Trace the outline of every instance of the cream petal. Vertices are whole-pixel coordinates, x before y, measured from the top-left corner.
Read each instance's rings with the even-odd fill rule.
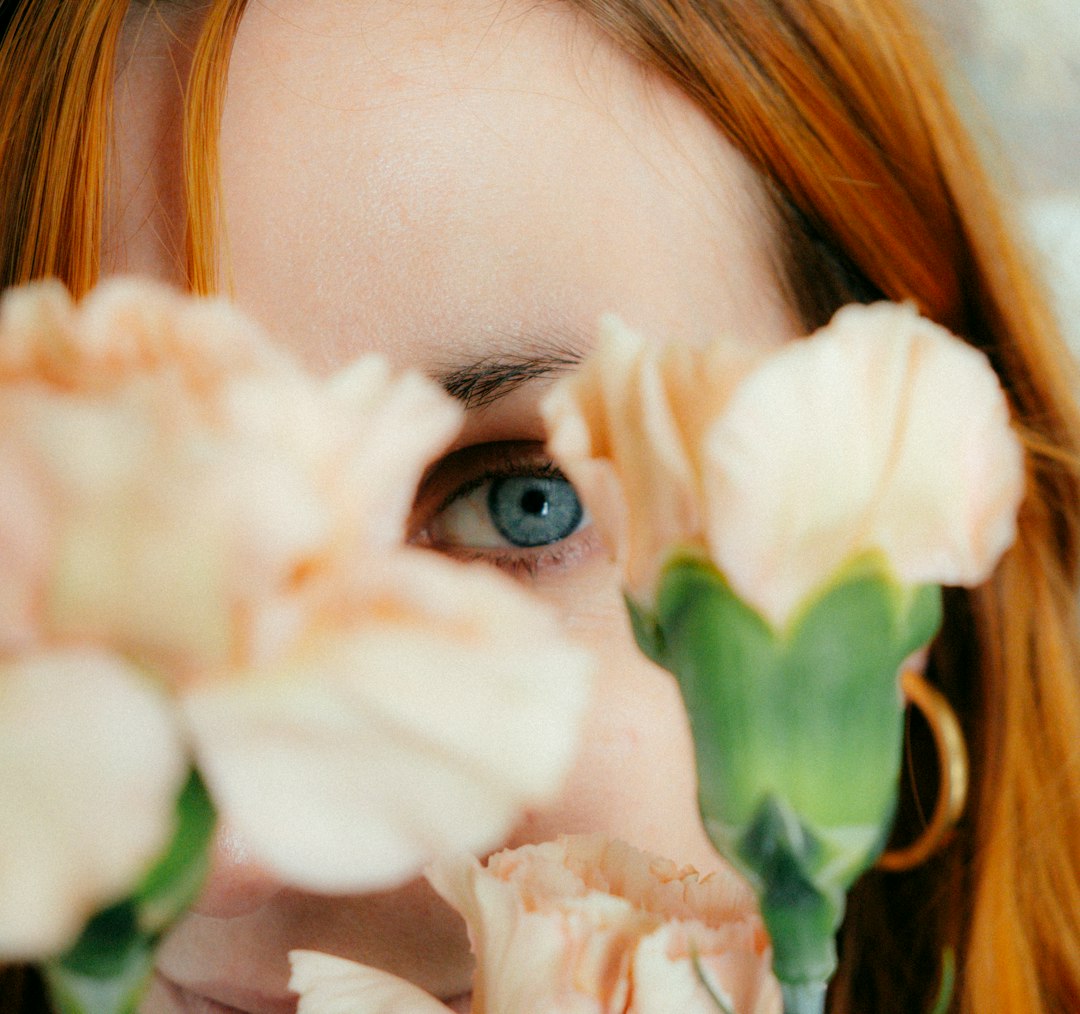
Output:
[[[876,549],[884,553],[898,578],[905,583],[973,584],[985,579],[1015,534],[1015,515],[1022,492],[1022,453],[1009,425],[1005,398],[985,357],[905,306],[881,304],[847,308],[811,338],[784,346],[741,383],[707,436],[707,486],[710,553],[737,591],[777,626],[783,626],[798,604],[854,556]]]
[[[154,285],[118,280],[96,289],[75,311],[64,293],[48,286],[20,289],[5,317],[25,345],[3,386],[4,469],[31,463],[39,500],[37,534],[46,529],[47,545],[35,548],[39,572],[25,575],[12,609],[32,603],[40,637],[100,639],[162,665],[183,657],[189,669],[221,661],[233,640],[233,607],[277,591],[304,560],[329,542],[325,509],[303,462],[289,461],[274,438],[256,442],[252,433],[221,414],[223,391],[257,389],[261,416],[271,417],[296,401],[312,405],[316,388],[277,356],[264,336],[225,304],[190,299]],[[18,524],[19,503],[5,505],[5,528]],[[24,558],[34,540],[21,540]]]
[[[889,436],[878,412],[868,412],[868,404],[878,406],[897,400],[902,376],[880,376],[872,402],[863,401],[863,378],[840,348],[807,340],[780,349],[742,382],[709,432],[706,441],[709,553],[739,594],[780,628],[800,601],[855,553],[867,534]]]
[[[434,383],[417,373],[392,374],[387,361],[375,355],[357,360],[333,378],[329,392],[334,409],[343,420],[353,420],[341,427],[341,435],[353,437],[345,446],[333,478],[340,496],[347,498],[367,543],[381,547],[396,546],[402,541],[417,487],[425,469],[449,444],[460,429],[464,416],[463,409]]]
[[[562,642],[553,619],[513,583],[487,571],[468,568],[419,552],[405,555],[385,572],[386,593],[368,599],[356,618],[333,629],[315,632],[302,650],[257,673],[203,684],[184,693],[183,707],[200,764],[226,816],[262,862],[291,883],[326,891],[372,890],[405,880],[439,853],[497,845],[523,809],[546,801],[558,788],[572,760],[589,689],[590,661],[585,653]]]
[[[655,585],[662,565],[672,546],[700,543],[701,523],[700,500],[694,466],[681,432],[662,360],[651,355],[639,358],[613,425],[617,437],[614,448],[629,504],[631,547],[626,586],[639,600]]]
[[[253,320],[223,298],[194,297],[145,278],[115,277],[104,280],[82,299],[68,327],[68,361],[75,377],[85,386],[99,392],[114,390],[140,376],[153,377],[158,385],[179,384],[194,403],[211,404],[218,400],[223,385],[245,375],[287,377],[297,372],[294,362]]]
[[[699,922],[686,924],[668,923],[642,938],[635,951],[633,969],[634,1001],[627,1014],[716,1014],[717,1008],[713,997],[719,997],[730,1010],[739,1014],[782,1014],[783,1005],[779,985],[771,973],[771,951],[765,943],[763,931],[744,920],[718,928],[707,927]]]
[[[709,992],[709,988],[731,1010],[743,1014],[744,1008],[736,1005],[729,991],[711,977],[703,983],[704,974],[698,972],[691,959],[684,957],[674,961],[669,953],[669,931],[664,928],[646,936],[635,949],[633,971],[635,989],[633,1003],[627,1014],[717,1014],[717,1006]]]
[[[26,376],[49,376],[56,370],[65,370],[70,359],[65,334],[74,306],[66,287],[56,279],[45,279],[32,284],[6,289],[0,298],[0,332],[3,336],[0,346],[0,376],[5,384]]]
[[[587,505],[599,535],[624,574],[628,566],[630,513],[626,492],[610,452],[606,448],[606,422],[591,406],[583,405],[578,394],[578,384],[573,377],[554,385],[543,401],[542,410],[549,436],[547,448],[573,482],[582,501]]]
[[[46,481],[36,456],[17,436],[18,419],[0,408],[0,552],[0,645],[0,658],[33,643],[42,633],[39,606],[43,597],[51,562],[54,520],[48,509],[49,499]]]
[[[1016,515],[1025,485],[1022,447],[1011,431],[1008,407],[987,357],[930,322],[918,317],[910,307],[878,325],[883,308],[877,305],[838,315],[833,340],[848,346],[853,357],[867,351],[857,337],[859,330],[892,327],[890,341],[906,362],[906,395],[896,414],[897,437],[875,513],[873,540],[885,550],[902,581],[911,584],[975,585],[983,581],[1016,536]]]
[[[613,317],[604,317],[597,349],[576,374],[556,385],[542,407],[550,437],[549,450],[579,488],[601,533],[625,571],[631,593],[644,592],[656,577],[667,544],[693,537],[696,515],[692,472],[657,361],[646,353],[644,340]]]
[[[406,880],[441,848],[475,844],[491,835],[491,824],[501,828],[515,810],[512,799],[497,795],[468,771],[461,771],[439,753],[411,740],[406,729],[387,728],[349,697],[324,686],[299,685],[291,672],[285,682],[255,687],[210,685],[187,694],[184,706],[200,767],[223,814],[261,864],[292,885],[319,891],[349,893],[377,890]]]
[[[449,444],[459,429],[464,414],[459,406],[431,381],[415,373],[393,373],[386,358],[368,354],[328,378],[311,378],[296,372],[284,383],[271,384],[257,375],[234,385],[227,406],[229,427],[241,434],[248,446],[268,461],[275,458],[305,480],[322,501],[334,523],[333,544],[337,553],[391,549],[401,544],[419,480],[430,461]]]
[[[379,625],[366,640],[367,657],[374,663],[360,686],[367,707],[403,728],[410,728],[448,752],[463,752],[521,793],[540,801],[557,788],[575,753],[580,723],[590,695],[593,661],[590,654],[567,639],[556,612],[515,582],[489,568],[462,565],[425,551],[403,551],[388,559],[381,570],[370,569],[364,594],[378,612]],[[512,758],[514,770],[505,770]]]
[[[0,357],[0,377],[6,385],[28,379],[62,393],[108,395],[141,378],[152,378],[158,386],[184,388],[195,402],[213,402],[221,381],[251,372],[283,374],[296,370],[286,354],[272,343],[252,321],[223,300],[194,298],[147,279],[116,277],[101,282],[76,307],[63,285],[53,280],[38,281],[7,291],[0,306],[0,330],[4,335]]]
[[[268,611],[282,613],[281,599],[300,591],[297,576],[323,569],[330,558],[344,568],[365,566],[368,556],[401,541],[404,518],[428,453],[441,446],[459,424],[459,410],[436,386],[418,376],[390,379],[384,361],[359,363],[352,376],[368,375],[367,388],[359,393],[340,377],[317,381],[271,356],[265,370],[258,355],[260,334],[221,304],[185,299],[167,291],[119,282],[94,292],[63,327],[84,362],[59,364],[68,372],[54,390],[39,383],[4,388],[3,408],[14,468],[29,461],[43,490],[40,514],[50,531],[48,545],[36,547],[37,572],[28,575],[7,610],[24,637],[36,620],[57,637],[100,637],[165,666],[191,671],[219,666],[227,653],[264,652],[266,638],[249,636],[244,624]],[[206,336],[247,327],[252,355],[217,359],[199,344]],[[31,327],[45,297],[25,300]],[[26,617],[27,610],[44,605],[46,616]],[[19,542],[23,557],[40,539]],[[9,509],[27,515],[17,502]]]
[[[541,408],[550,434],[549,450],[579,488],[602,537],[609,543],[624,573],[627,590],[637,602],[648,605],[652,600],[659,573],[674,548],[705,549],[702,448],[704,429],[722,409],[731,388],[758,358],[749,345],[730,340],[705,351],[676,344],[648,344],[612,315],[602,319],[599,346],[576,374],[564,379],[552,389]]]
[[[613,318],[605,319],[600,345],[578,373],[557,383],[543,404],[552,453],[577,484],[601,534],[612,541],[630,596],[647,608],[652,604],[659,574],[670,555],[681,550],[709,555],[741,595],[776,626],[784,626],[798,605],[856,555],[879,550],[903,583],[975,584],[984,579],[1015,535],[1015,517],[1023,487],[1023,459],[997,379],[983,355],[901,304],[845,307],[817,334],[771,351],[746,341],[719,341],[708,349],[645,343]]]
[[[484,1014],[509,1014],[513,1011],[565,1011],[569,1014],[600,1014],[601,1009],[588,989],[575,989],[574,967],[582,937],[588,935],[588,925],[583,926],[585,934],[575,933],[566,919],[530,910],[516,890],[484,869],[473,856],[451,856],[434,863],[425,871],[427,879],[441,896],[464,917],[477,964],[474,976],[473,1009]],[[572,897],[579,885],[568,873],[560,886]]]
[[[624,900],[583,890],[577,879],[552,876],[539,889],[519,890],[479,868],[465,872],[440,863],[428,870],[428,878],[439,893],[465,917],[477,965],[474,977],[474,1009],[488,1014],[508,1014],[524,1010],[573,1014],[603,1014],[610,1010],[623,1010],[629,997],[632,950],[640,920]]]
[[[292,951],[289,956],[292,972],[289,987],[300,996],[297,1014],[446,1014],[448,1008],[417,987],[388,973],[333,956],[312,951]]]
[[[43,605],[49,632],[53,637],[98,639],[159,664],[172,664],[182,657],[188,665],[218,663],[226,656],[230,642],[229,567],[237,554],[229,536],[253,518],[227,517],[227,483],[214,483],[226,469],[216,448],[209,448],[190,433],[190,454],[175,446],[170,448],[147,432],[146,418],[131,418],[121,409],[78,412],[45,409],[40,434],[55,429],[66,414],[73,427],[81,420],[84,437],[95,436],[96,453],[86,456],[102,464],[98,478],[77,476],[58,455],[52,464],[55,496],[50,512],[55,519],[54,560]],[[79,440],[71,441],[68,456],[78,457]]]
[[[171,709],[159,691],[135,668],[100,651],[70,650],[39,654],[0,666],[0,769],[6,773],[0,787],[0,955],[12,959],[52,954],[71,942],[89,914],[124,895],[162,850],[172,832],[175,800],[188,768]]]

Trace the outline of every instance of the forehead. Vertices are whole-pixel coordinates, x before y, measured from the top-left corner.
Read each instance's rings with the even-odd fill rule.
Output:
[[[701,339],[736,328],[769,335],[791,323],[775,282],[761,193],[748,167],[688,99],[642,69],[566,6],[481,0],[264,0],[248,7],[234,47],[222,130],[221,162],[228,245],[238,299],[318,364],[332,365],[373,347],[404,363],[424,365],[480,351],[486,343],[535,333],[572,334],[590,330],[599,314],[612,310],[646,332]]]

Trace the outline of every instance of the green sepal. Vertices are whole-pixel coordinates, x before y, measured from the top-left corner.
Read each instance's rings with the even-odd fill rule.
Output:
[[[773,940],[778,978],[807,1011],[816,1007],[835,966],[835,934],[843,915],[846,891],[883,849],[895,810],[901,758],[904,706],[897,681],[902,661],[932,638],[942,619],[939,587],[903,587],[894,579],[883,556],[867,555],[844,568],[778,630],[739,597],[712,564],[698,558],[676,557],[664,569],[654,611],[628,604],[635,635],[646,654],[676,676],[686,704],[694,739],[703,821],[712,841],[754,884]]]
[[[696,560],[677,560],[664,571],[654,619],[660,663],[677,677],[689,714],[697,755],[701,805],[705,820],[732,827],[747,826],[768,794],[786,801],[807,825],[820,829],[865,828],[891,818],[897,782],[904,708],[897,681],[898,668],[909,654],[930,639],[940,621],[940,591],[935,587],[902,590],[871,557],[846,569],[779,633],[739,598],[712,565]]]
[[[205,784],[194,767],[178,798],[177,807],[177,828],[166,853],[148,872],[134,893],[139,931],[151,935],[161,933],[195,901],[209,870],[212,843],[216,825],[216,811]]]
[[[61,1014],[135,1014],[152,972],[155,950],[164,932],[194,902],[208,871],[217,814],[199,773],[193,769],[177,799],[175,831],[167,849],[127,898],[97,913],[85,926],[78,940],[67,952],[42,964],[42,971],[54,1008]]]
[[[54,964],[78,976],[93,979],[108,979],[122,977],[135,950],[133,946],[142,935],[138,931],[135,907],[129,899],[98,912],[85,926],[77,942]]]

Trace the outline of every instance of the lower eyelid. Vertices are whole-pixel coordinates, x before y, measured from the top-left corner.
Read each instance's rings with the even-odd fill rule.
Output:
[[[462,562],[483,563],[494,566],[516,578],[533,579],[571,569],[601,549],[601,541],[591,524],[579,529],[575,534],[559,542],[529,549],[509,548],[489,549],[432,545],[432,548]]]

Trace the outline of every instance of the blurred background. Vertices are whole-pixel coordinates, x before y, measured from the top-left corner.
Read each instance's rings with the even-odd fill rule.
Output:
[[[977,138],[981,140],[993,165],[999,166],[1002,186],[1013,201],[1037,249],[1063,325],[1075,351],[1080,355],[1080,0],[920,0],[927,18],[938,37],[939,47],[952,69],[956,96]]]

